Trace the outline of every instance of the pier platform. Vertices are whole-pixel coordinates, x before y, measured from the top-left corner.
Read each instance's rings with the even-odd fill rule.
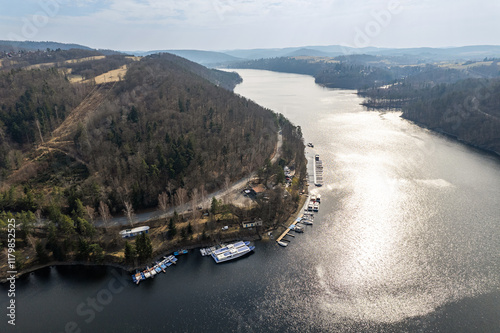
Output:
[[[282,240],[295,226],[301,219],[300,217],[290,224],[290,225],[276,240],[276,242],[278,242]]]

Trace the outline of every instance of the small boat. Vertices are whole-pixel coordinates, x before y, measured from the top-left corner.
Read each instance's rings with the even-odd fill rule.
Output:
[[[300,222],[306,225],[313,225],[313,221],[310,220],[305,218],[302,218]]]
[[[297,225],[296,224],[293,230],[298,233],[302,233],[304,232],[304,228]]]
[[[278,244],[279,245],[281,246],[284,247],[288,246],[288,242],[279,241],[277,242]]]

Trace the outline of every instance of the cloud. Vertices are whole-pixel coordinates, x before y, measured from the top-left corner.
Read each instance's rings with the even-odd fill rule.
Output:
[[[57,14],[50,17],[50,21],[40,29],[34,40],[70,41],[96,47],[127,49],[191,48],[206,49],[221,49],[298,46],[317,44],[352,44],[357,29],[365,29],[368,23],[374,20],[372,12],[386,9],[393,0],[362,0],[354,2],[347,0],[26,0],[11,3],[6,11],[1,13],[5,18],[0,24],[0,39],[5,37],[9,31],[20,31],[24,21],[41,9],[40,3],[57,2],[61,4]],[[500,3],[489,0],[479,0],[474,4],[464,0],[399,0],[404,11],[392,17],[390,24],[383,26],[377,36],[371,37],[370,42],[373,46],[403,47],[408,46],[430,46],[485,43],[500,44],[496,31],[500,30]]]

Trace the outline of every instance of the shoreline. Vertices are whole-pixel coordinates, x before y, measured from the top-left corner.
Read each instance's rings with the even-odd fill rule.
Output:
[[[453,141],[458,142],[464,145],[478,150],[482,152],[497,158],[500,158],[500,152],[477,145],[467,141],[461,139],[457,136],[448,132],[434,128],[418,121],[406,118],[405,118],[403,113],[400,117],[406,120],[411,122],[420,127],[441,135],[453,140]]]
[[[25,269],[23,269],[16,274],[16,279],[47,267],[58,266],[83,266],[96,267],[117,268],[129,273],[131,273],[148,265],[147,263],[134,266],[127,265],[115,262],[95,263],[74,261],[66,262],[53,261],[45,264],[38,264]],[[256,228],[256,234],[252,237],[248,236],[242,237],[238,237],[231,235],[225,239],[221,239],[221,242],[228,242],[240,240],[253,241],[258,241],[266,239],[274,241],[274,232],[286,228],[283,224],[281,224],[275,228],[268,230],[262,230],[265,234],[263,237]],[[297,208],[284,223],[288,224],[292,222],[296,219],[303,209],[308,197],[308,190],[302,195],[300,196],[300,200]],[[183,246],[184,249],[191,250],[214,245],[210,242],[201,242],[193,244],[187,246]],[[154,262],[168,255],[173,254],[174,250],[168,250],[152,257],[148,262]],[[0,284],[7,283],[7,276],[0,278]],[[273,233],[273,239],[270,239],[267,235],[268,231]]]
[[[453,134],[423,123],[413,119],[410,119],[404,116],[404,110],[400,107],[396,107],[370,106],[362,103],[360,104],[369,111],[386,112],[401,112],[401,118],[413,123],[421,128],[426,129],[434,133],[440,134],[452,140],[463,144],[467,146],[481,151],[482,152],[497,158],[500,158],[500,152],[484,147],[480,146],[459,138],[457,135]]]
[[[38,264],[25,269],[20,270],[16,275],[16,279],[39,270],[49,267],[66,266],[81,266],[98,267],[115,268],[120,269],[130,274],[136,270],[140,270],[152,262],[156,262],[165,256],[172,254],[176,250],[170,250],[154,256],[147,261],[149,262],[135,266],[131,266],[116,262],[108,262],[98,263],[75,261],[66,262],[60,261],[54,261],[43,264]],[[230,242],[238,240],[242,240],[253,241],[262,240],[262,236],[257,234],[253,237],[239,237],[231,236],[226,239],[222,239],[221,242]],[[205,246],[210,246],[208,242],[204,243],[202,242],[182,247],[187,250],[192,250],[204,247]],[[7,276],[0,279],[0,284],[7,283]]]

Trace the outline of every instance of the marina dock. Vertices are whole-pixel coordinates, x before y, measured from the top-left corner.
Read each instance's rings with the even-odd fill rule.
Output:
[[[290,231],[294,229],[296,224],[301,221],[301,218],[299,217],[293,222],[292,223],[276,240],[276,242],[280,242],[289,232]]]

